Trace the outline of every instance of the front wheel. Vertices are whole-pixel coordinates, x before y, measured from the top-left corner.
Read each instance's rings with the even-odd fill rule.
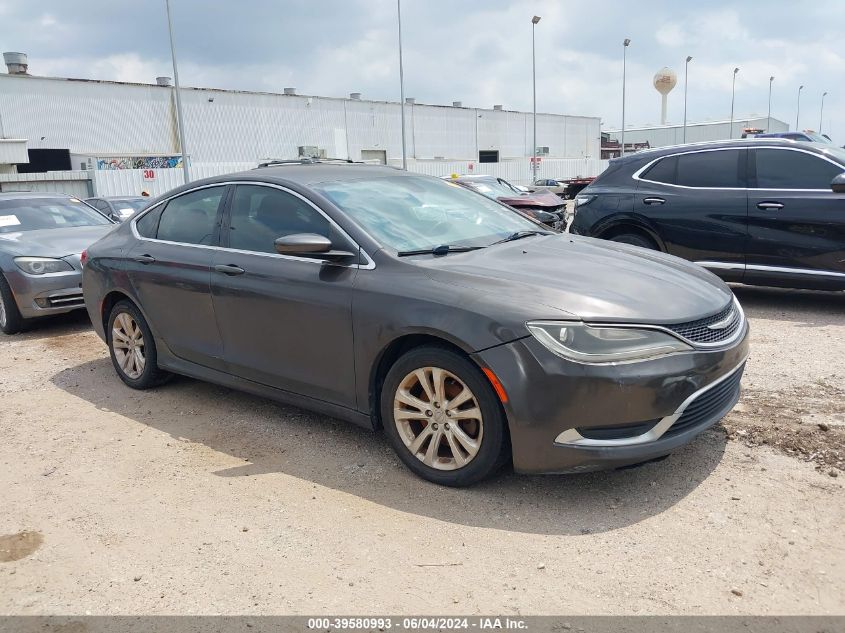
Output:
[[[501,407],[489,382],[471,361],[450,350],[437,347],[424,347],[410,351],[399,359],[387,374],[381,394],[381,415],[386,434],[398,456],[408,468],[421,477],[438,484],[457,487],[471,485],[491,475],[508,459],[506,422]]]
[[[0,273],[0,330],[6,334],[14,334],[20,331],[24,327],[25,321],[22,317],[19,310],[13,294],[9,285],[2,273]]]
[[[107,341],[113,366],[123,382],[134,389],[146,389],[162,384],[170,375],[158,368],[155,342],[149,327],[137,306],[128,301],[120,301],[113,308],[110,314],[107,331]]]

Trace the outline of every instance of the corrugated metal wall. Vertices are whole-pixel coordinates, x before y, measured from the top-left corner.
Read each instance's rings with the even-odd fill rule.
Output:
[[[674,125],[649,128],[625,129],[625,144],[648,142],[651,147],[664,147],[683,143],[683,125]],[[730,121],[723,122],[687,124],[686,135],[686,142],[690,143],[723,140],[731,138],[731,126]],[[738,119],[733,122],[733,138],[739,138],[744,128],[755,128],[766,129],[768,125],[768,117]],[[781,120],[771,118],[771,132],[783,132],[789,130],[789,125]],[[618,130],[609,131],[612,138],[619,140],[620,134]]]
[[[193,163],[253,162],[271,158],[296,158],[299,146],[318,146],[330,156],[359,160],[361,149],[386,150],[388,158],[401,158],[400,107],[398,103],[183,88],[187,145]],[[0,75],[0,112],[6,137],[28,138],[30,148],[65,148],[82,155],[178,153],[172,88],[147,85]],[[415,104],[406,106],[406,132],[409,157],[477,160],[477,149],[498,149],[501,158],[531,156],[532,126],[530,113]],[[576,158],[599,156],[600,135],[598,118],[537,114],[537,144],[550,147],[550,156]]]
[[[43,173],[19,174],[0,174],[0,192],[19,192],[24,191],[41,192],[64,193],[81,198],[86,198],[94,194],[89,172],[83,171],[51,171]]]

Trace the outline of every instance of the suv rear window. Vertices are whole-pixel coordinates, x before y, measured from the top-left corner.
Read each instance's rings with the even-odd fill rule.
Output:
[[[660,183],[702,188],[741,188],[745,187],[741,174],[740,158],[744,154],[739,150],[719,150],[715,151],[694,152],[667,157],[657,162],[643,175],[644,179]]]

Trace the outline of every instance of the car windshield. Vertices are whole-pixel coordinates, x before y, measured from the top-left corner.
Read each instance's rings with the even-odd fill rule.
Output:
[[[149,199],[141,198],[136,199],[112,199],[110,201],[114,208],[119,209],[131,209],[133,212],[145,206]]]
[[[85,226],[107,225],[112,223],[95,210],[75,198],[58,199],[54,198],[21,198],[12,200],[0,200],[0,234],[43,229],[52,229]]]
[[[522,193],[504,182],[496,179],[485,179],[483,180],[463,180],[462,183],[490,198],[505,197],[515,197]]]
[[[828,139],[814,132],[808,132],[803,133],[813,142],[819,143],[827,145],[832,143]]]
[[[487,246],[517,232],[543,230],[540,226],[506,207],[451,182],[420,176],[397,176],[390,177],[320,183],[314,188],[332,201],[379,242],[400,252],[431,249],[443,245],[473,247]]]

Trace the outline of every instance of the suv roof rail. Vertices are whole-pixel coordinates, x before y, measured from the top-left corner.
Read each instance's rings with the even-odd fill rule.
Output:
[[[362,162],[349,159],[335,158],[326,158],[303,157],[295,159],[272,159],[259,163],[258,168],[285,165],[302,165],[326,163],[362,164]]]

